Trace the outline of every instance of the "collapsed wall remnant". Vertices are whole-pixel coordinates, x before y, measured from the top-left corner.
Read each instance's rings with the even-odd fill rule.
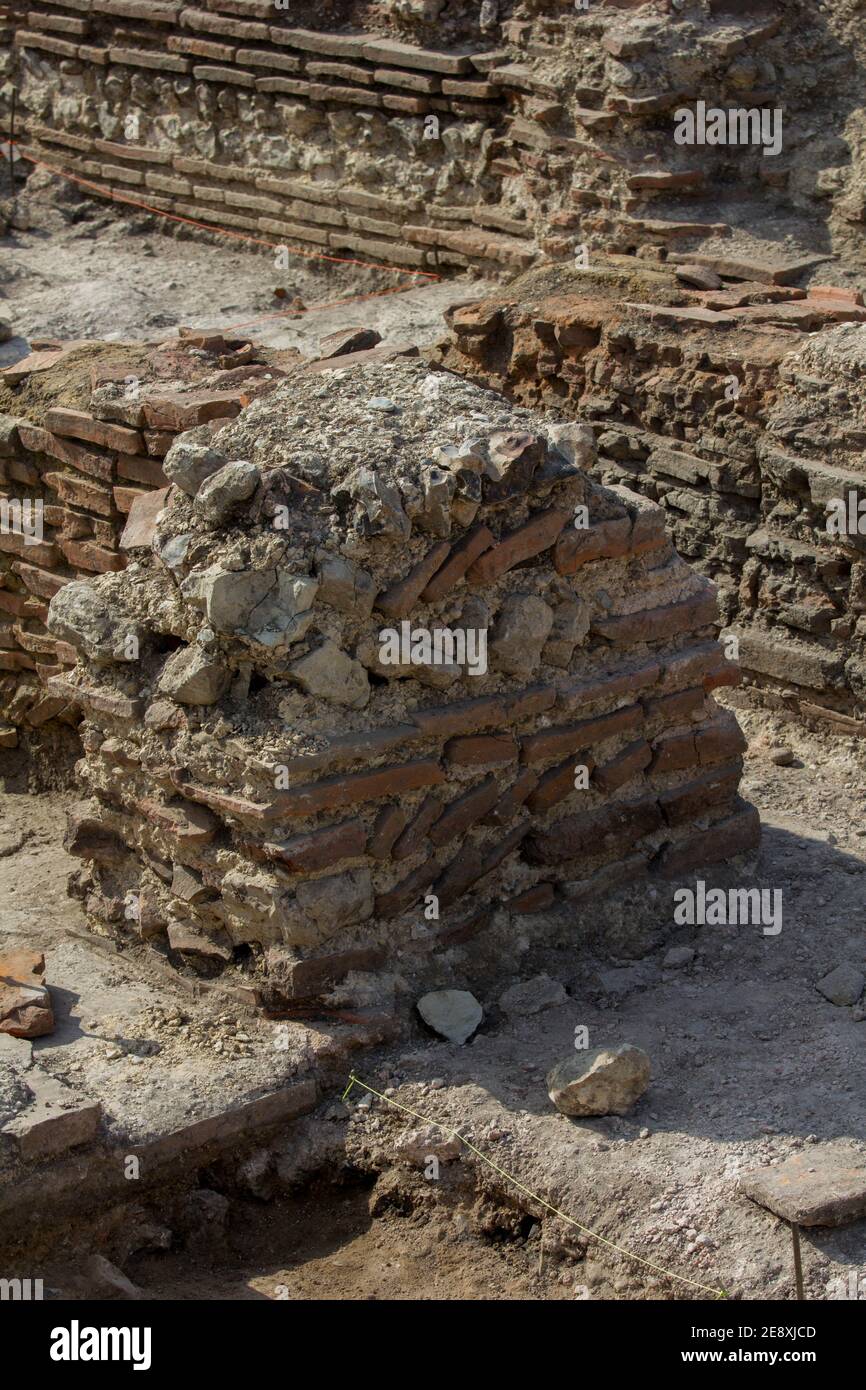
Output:
[[[229,421],[216,420],[180,434],[163,459],[170,487],[137,501],[129,516],[127,569],[64,586],[51,602],[47,627],[80,654],[74,672],[48,680],[51,693],[82,706],[84,755],[78,769],[85,798],[72,810],[67,847],[84,861],[72,887],[101,928],[149,941],[173,961],[207,973],[226,972],[266,1001],[315,995],[348,972],[373,970],[400,955],[400,973],[422,976],[433,958],[515,913],[532,913],[598,895],[649,872],[673,877],[755,846],[758,816],[737,797],[745,739],[710,693],[738,678],[715,640],[716,591],[677,556],[665,532],[665,511],[623,487],[600,487],[586,475],[595,447],[588,427],[545,421],[459,378],[408,358],[385,361],[300,368]]]
[[[507,292],[448,312],[450,339],[438,355],[440,363],[531,407],[552,406],[593,426],[599,449],[592,473],[605,483],[626,483],[663,507],[678,551],[718,583],[722,621],[737,641],[740,663],[762,700],[831,722],[845,733],[866,733],[866,481],[862,455],[866,420],[863,369],[866,315],[860,292],[827,286],[806,290],[778,283],[780,267],[757,263],[729,267],[723,257],[703,259],[719,286],[715,290],[691,286],[679,283],[670,272],[613,257],[591,273],[552,280],[551,273],[532,271]]]

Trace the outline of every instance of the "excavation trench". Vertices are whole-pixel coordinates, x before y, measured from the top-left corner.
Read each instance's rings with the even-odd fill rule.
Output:
[[[458,1159],[436,1162],[443,1140],[428,1140],[432,1153],[390,1164],[384,1154],[348,1157],[358,1146],[358,1126],[336,1113],[341,1107],[333,1105],[298,1126],[290,1138],[268,1146],[242,1146],[201,1167],[189,1167],[129,1200],[57,1228],[49,1217],[25,1251],[8,1246],[3,1269],[7,1278],[41,1278],[47,1299],[289,1300],[306,1299],[506,1299],[587,1297],[583,1245],[528,1209],[535,1205],[496,1181],[488,1183]],[[593,1288],[602,1297],[602,1271],[592,1270]]]

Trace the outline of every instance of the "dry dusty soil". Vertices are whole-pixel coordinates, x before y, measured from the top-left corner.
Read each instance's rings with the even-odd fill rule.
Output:
[[[410,342],[423,346],[442,336],[442,314],[449,304],[484,293],[484,282],[441,281],[406,270],[366,269],[361,263],[312,258],[295,249],[288,259],[289,269],[276,269],[274,252],[261,247],[258,254],[243,241],[223,239],[133,210],[127,215],[83,196],[78,189],[39,170],[18,197],[11,229],[0,241],[0,316],[11,322],[15,337],[0,347],[0,366],[16,360],[26,351],[24,339],[43,338],[160,341],[180,326],[236,330],[270,346],[295,348],[315,357],[320,337],[357,324],[376,329],[385,343]],[[300,297],[308,312],[285,307]]]

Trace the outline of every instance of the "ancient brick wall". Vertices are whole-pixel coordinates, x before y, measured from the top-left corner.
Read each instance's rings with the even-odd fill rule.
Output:
[[[45,681],[76,664],[75,648],[51,635],[44,626],[50,599],[76,577],[121,570],[129,553],[123,530],[135,499],[168,485],[161,461],[178,431],[206,422],[225,421],[242,409],[240,405],[284,374],[274,361],[265,366],[247,343],[187,333],[172,346],[133,350],[83,344],[55,345],[37,351],[0,374],[3,412],[0,416],[0,664],[0,710],[5,721],[1,746],[16,747],[20,730],[33,731],[56,719],[77,722],[78,714],[64,699],[46,694]],[[139,397],[139,382],[149,377],[147,392]]]
[[[158,208],[208,224],[242,230],[269,242],[405,267],[448,270],[473,265],[488,271],[529,264],[537,253],[524,209],[502,207],[501,180],[488,170],[491,139],[508,106],[509,87],[491,70],[508,56],[478,42],[452,53],[372,32],[331,33],[299,28],[271,4],[187,6],[124,0],[35,5],[14,40],[20,59],[21,111],[30,136],[26,150],[51,165]]]
[[[773,282],[785,278],[784,264],[731,264],[722,257],[706,257],[703,268],[720,281],[718,290],[690,290],[666,272],[631,274],[620,257],[583,282],[596,288],[583,294],[533,292],[531,278],[514,294],[457,309],[450,316],[450,342],[439,355],[444,365],[495,386],[527,406],[549,405],[593,424],[600,450],[592,471],[605,482],[627,483],[664,507],[676,547],[719,585],[722,620],[737,640],[742,667],[771,700],[811,716],[821,712],[848,732],[863,732],[866,709],[866,506],[843,531],[828,525],[831,500],[866,502],[863,445],[866,410],[860,366],[866,316],[859,293],[829,287],[804,290]]]
[[[51,603],[48,629],[80,652],[75,671],[49,681],[50,691],[83,709],[82,802],[72,812],[68,847],[84,861],[74,889],[100,923],[147,941],[181,967],[223,973],[267,1000],[316,995],[332,980],[400,958],[400,971],[422,975],[433,957],[517,914],[591,897],[649,873],[676,876],[755,846],[758,817],[737,797],[744,738],[711,692],[738,679],[715,640],[715,591],[676,555],[664,530],[664,512],[628,489],[599,487],[581,467],[594,453],[589,430],[542,421],[459,379],[403,359],[333,367],[329,376],[303,369],[219,429],[184,432],[163,460],[173,489],[154,506],[136,503],[133,565],[65,587]]]
[[[804,3],[759,5],[653,3],[636,6],[593,0],[586,10],[554,1],[480,6],[438,1],[321,7],[299,0],[287,12],[264,0],[215,0],[188,6],[160,0],[35,0],[17,17],[8,74],[15,82],[25,150],[55,167],[177,215],[320,252],[447,274],[467,266],[488,274],[520,268],[540,258],[572,259],[578,246],[655,258],[741,233],[760,238],[765,220],[781,207],[807,214],[811,228],[826,227],[830,244],[858,257],[863,219],[862,116],[854,100],[862,82],[857,6],[844,0],[818,11]],[[767,157],[761,144],[676,143],[677,111],[704,108],[782,111],[782,148]],[[0,96],[0,123],[9,117],[8,92]]]

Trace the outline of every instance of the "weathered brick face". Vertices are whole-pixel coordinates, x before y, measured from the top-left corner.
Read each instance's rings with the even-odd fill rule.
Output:
[[[136,387],[125,381],[129,368],[101,365],[81,369],[82,410],[48,406],[37,422],[22,414],[0,415],[0,609],[16,616],[0,661],[0,706],[7,722],[23,732],[43,729],[48,719],[74,724],[80,718],[75,705],[60,697],[45,700],[44,681],[76,665],[76,648],[46,632],[47,604],[57,591],[75,579],[124,569],[133,542],[151,532],[156,513],[148,499],[165,500],[168,482],[160,462],[180,428],[208,421],[213,429],[241,410],[241,399],[262,389],[262,379],[239,380],[231,390],[195,390],[195,382],[231,351],[219,334],[206,340],[199,335],[186,341],[181,336],[177,351],[151,355],[151,374],[183,388],[167,390],[154,383],[139,401]],[[0,380],[13,389],[39,379],[49,398],[55,369],[59,379],[76,358],[75,345],[36,352],[0,374]],[[187,355],[187,347],[205,342],[213,350],[207,365]],[[156,430],[141,430],[147,418],[160,422]],[[13,746],[17,735],[9,733],[6,746]],[[254,374],[256,358],[252,353],[250,370]],[[106,398],[105,386],[117,383]]]
[[[654,296],[668,295],[671,305],[641,303],[640,277],[616,299],[605,290],[525,299],[506,293],[449,313],[450,339],[438,349],[441,365],[504,389],[515,402],[547,405],[592,425],[598,443],[591,474],[607,485],[638,491],[654,504],[626,537],[620,520],[604,520],[579,533],[565,527],[553,549],[555,568],[564,576],[578,575],[582,566],[624,552],[651,554],[662,538],[652,518],[660,518],[683,557],[713,578],[719,590],[718,616],[756,697],[766,704],[824,720],[844,732],[866,737],[866,471],[862,465],[866,406],[860,364],[866,340],[866,310],[857,291],[772,284],[773,267],[697,256],[715,276],[761,276],[761,282],[732,279],[716,291],[684,290],[669,271],[654,273]],[[661,639],[703,621],[715,622],[710,601],[700,598],[660,606],[640,616],[599,614],[593,631],[613,644],[633,642],[651,626]],[[707,668],[702,677],[705,690],[725,684],[725,671]],[[718,307],[699,311],[683,301],[687,294]]]
[[[173,410],[194,423],[164,455],[169,487],[136,500],[118,554],[136,568],[104,573],[58,594],[48,614],[48,638],[79,657],[74,669],[49,675],[47,696],[83,712],[82,802],[73,814],[69,844],[83,861],[73,887],[94,917],[161,947],[177,965],[249,979],[263,999],[320,990],[364,960],[400,959],[421,974],[437,954],[478,935],[497,913],[555,912],[601,871],[639,860],[645,872],[717,855],[712,826],[725,824],[723,856],[754,846],[758,830],[737,801],[743,739],[703,682],[727,664],[715,638],[713,589],[680,560],[643,498],[598,486],[567,457],[575,440],[493,395],[409,359],[339,366],[335,377],[300,369],[212,431],[188,391],[141,382],[143,416]],[[567,531],[616,536],[564,570],[556,558]],[[60,419],[101,445],[141,445],[66,417]],[[314,483],[280,467],[288,448]]]

